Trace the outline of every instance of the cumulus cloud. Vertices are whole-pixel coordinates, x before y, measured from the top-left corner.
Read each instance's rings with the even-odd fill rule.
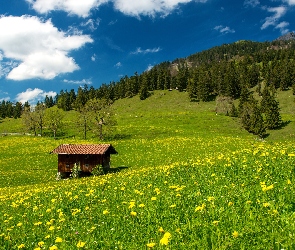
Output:
[[[223,34],[231,33],[235,33],[235,30],[232,29],[227,26],[226,27],[221,25],[217,26],[216,26],[213,28]]]
[[[57,93],[52,91],[46,92],[45,91],[38,88],[33,89],[29,88],[24,92],[18,93],[15,99],[15,100],[19,102],[24,103],[27,101],[30,103],[35,103],[38,101],[43,101],[46,96],[46,94],[49,98],[50,96],[55,97]]]
[[[70,80],[64,79],[63,82],[71,84],[86,85],[84,84],[91,85],[92,83],[93,82],[89,79],[77,80]]]
[[[80,48],[85,44],[94,41],[87,35],[73,35],[71,36],[64,32],[60,31],[55,27],[53,25],[50,20],[44,21],[36,17],[28,16],[15,17],[13,16],[0,16],[0,32],[1,36],[0,41],[0,49],[3,53],[2,57],[11,60],[15,63],[17,62],[17,65],[13,65],[13,69],[8,73],[7,78],[14,80],[20,80],[36,78],[51,79],[62,73],[67,73],[79,69],[73,58],[68,56],[68,53],[72,50]]]
[[[160,47],[151,49],[148,49],[142,50],[140,47],[138,48],[134,51],[129,54],[143,54],[152,53],[156,53],[160,51],[161,49]]]
[[[107,2],[110,0],[26,0],[27,2],[31,4],[33,9],[39,13],[44,14],[54,10],[61,10],[66,12],[70,14],[71,15],[77,15],[81,17],[85,17],[89,16],[90,10],[93,9],[97,8],[102,4]]]
[[[138,0],[136,1],[124,0],[63,0],[25,0],[31,4],[33,9],[40,13],[45,14],[51,11],[56,10],[61,10],[65,11],[71,15],[76,15],[84,18],[90,15],[90,11],[97,8],[101,5],[109,2],[113,3],[115,9],[127,15],[138,17],[141,15],[154,16],[159,13],[165,16],[169,14],[181,4],[192,2],[193,0]],[[196,2],[204,3],[208,0],[194,0]]]
[[[272,7],[266,8],[267,11],[273,13],[273,15],[265,18],[263,25],[261,27],[262,30],[268,28],[270,26],[277,26],[279,18],[280,19],[286,13],[287,9],[287,8],[283,6],[278,6],[280,7]]]

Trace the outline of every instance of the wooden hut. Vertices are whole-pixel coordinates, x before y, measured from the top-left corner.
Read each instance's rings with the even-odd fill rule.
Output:
[[[110,168],[110,155],[119,153],[115,149],[111,144],[62,144],[49,153],[54,154],[58,154],[58,170],[63,176],[67,176],[71,173],[75,163],[80,165],[81,171],[85,173],[91,173],[92,169],[98,165],[100,165],[106,170]]]

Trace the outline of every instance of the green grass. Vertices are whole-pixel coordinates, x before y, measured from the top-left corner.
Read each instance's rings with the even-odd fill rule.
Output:
[[[117,101],[114,106],[118,124],[116,134],[121,136],[104,142],[113,144],[119,154],[111,157],[112,167],[125,166],[129,167],[120,172],[103,176],[59,181],[55,180],[57,168],[57,156],[48,153],[61,143],[101,143],[98,139],[91,135],[89,141],[82,141],[79,137],[54,140],[52,138],[25,136],[5,136],[0,138],[0,249],[122,249],[147,249],[153,246],[154,249],[295,249],[294,199],[295,165],[294,137],[294,108],[287,99],[288,91],[279,94],[283,118],[292,121],[280,130],[272,131],[264,142],[239,127],[237,119],[214,114],[215,102],[203,103],[189,103],[186,93],[163,91],[156,91],[154,95],[144,101],[140,101],[138,97]],[[65,119],[69,135],[74,132],[73,119],[75,112],[71,111]],[[4,121],[0,125],[0,129],[8,121]],[[17,128],[11,123],[13,129]]]

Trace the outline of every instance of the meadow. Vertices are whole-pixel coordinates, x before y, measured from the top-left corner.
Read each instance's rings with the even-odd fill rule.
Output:
[[[0,249],[181,249],[295,249],[295,210],[294,191],[295,173],[294,110],[287,103],[282,105],[282,117],[290,122],[282,130],[272,131],[263,142],[239,127],[235,118],[214,114],[214,103],[190,103],[185,100],[185,93],[159,92],[143,102],[135,98],[116,101],[115,106],[118,122],[117,133],[121,136],[105,142],[111,143],[120,154],[112,157],[112,167],[125,166],[129,167],[119,172],[95,177],[56,181],[57,156],[48,153],[62,143],[99,143],[98,139],[91,137],[87,142],[77,138],[61,138],[57,140],[44,137],[18,136],[5,136],[0,138]]]

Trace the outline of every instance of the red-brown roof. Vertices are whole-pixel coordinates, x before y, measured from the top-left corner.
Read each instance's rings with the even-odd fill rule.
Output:
[[[117,152],[111,144],[63,144],[56,148],[52,151],[49,153],[62,154],[104,154],[107,152],[111,154],[117,154]]]

